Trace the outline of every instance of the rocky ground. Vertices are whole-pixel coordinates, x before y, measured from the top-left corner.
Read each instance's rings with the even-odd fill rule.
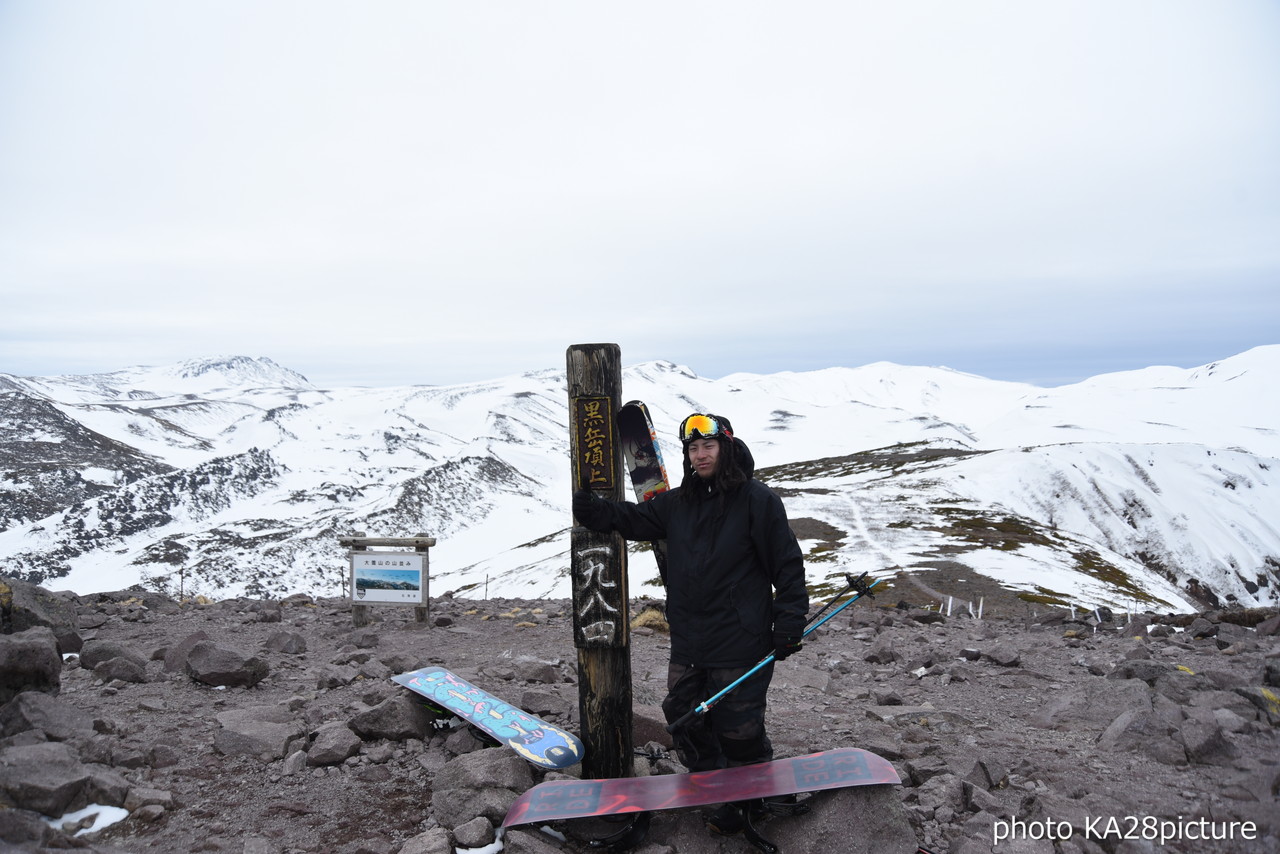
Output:
[[[439,663],[556,724],[579,730],[576,661],[568,603],[436,599],[422,622],[411,609],[375,608],[371,625],[355,627],[349,602],[296,597],[280,602],[184,603],[134,591],[76,597],[5,580],[0,586],[5,634],[0,635],[0,806],[0,852],[78,847],[97,852],[234,852],[238,854],[444,854],[459,849],[517,852],[587,851],[584,839],[606,831],[582,822],[513,830],[495,843],[495,827],[516,795],[545,776],[506,749],[487,746],[471,728],[432,717],[391,675]],[[1083,614],[1026,606],[992,592],[982,618],[923,609],[928,600],[901,584],[891,595],[858,603],[822,629],[803,651],[779,665],[771,693],[770,730],[779,757],[844,746],[865,747],[893,761],[904,783],[873,793],[819,796],[809,817],[770,820],[765,831],[789,853],[837,850],[958,852],[1280,852],[1280,620],[1274,613],[1222,612],[1176,617]],[[637,774],[680,772],[656,708],[664,691],[667,636],[646,619],[631,637]],[[699,810],[657,816],[642,853],[752,851],[742,839],[707,836]],[[47,823],[40,816],[64,816],[90,803],[125,818],[101,830]]]

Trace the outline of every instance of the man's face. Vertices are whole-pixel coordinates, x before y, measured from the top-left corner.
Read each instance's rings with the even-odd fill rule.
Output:
[[[696,474],[702,479],[710,479],[714,476],[719,459],[720,443],[717,439],[695,439],[688,443],[686,450],[690,464]]]

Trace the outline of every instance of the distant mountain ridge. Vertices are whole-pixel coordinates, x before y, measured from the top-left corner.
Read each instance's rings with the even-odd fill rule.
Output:
[[[1096,377],[1057,389],[997,381],[946,369],[878,364],[801,373],[736,374],[713,381],[667,361],[626,367],[622,394],[649,402],[672,469],[680,468],[674,426],[692,410],[729,416],[757,459],[760,477],[780,492],[807,553],[810,584],[817,590],[846,571],[909,571],[927,587],[929,572],[958,567],[994,579],[1034,601],[1186,611],[1209,603],[1256,605],[1280,603],[1280,408],[1273,390],[1280,375],[1280,346],[1267,346],[1194,369],[1157,367]],[[235,356],[85,376],[28,377],[0,374],[0,550],[6,574],[83,593],[140,584],[178,594],[281,596],[293,592],[337,594],[347,569],[337,538],[359,530],[382,536],[433,535],[432,592],[529,598],[569,596],[567,403],[563,371],[547,370],[463,385],[324,389],[269,359]],[[655,592],[652,561],[637,553],[630,568],[632,593]]]

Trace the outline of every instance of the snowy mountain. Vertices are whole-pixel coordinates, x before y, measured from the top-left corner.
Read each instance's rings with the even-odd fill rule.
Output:
[[[82,593],[141,585],[180,594],[279,596],[294,592],[338,595],[348,570],[340,535],[431,536],[431,592],[470,596],[569,597],[568,403],[563,371],[549,370],[466,385],[323,389],[266,358],[233,357],[86,376],[26,377],[0,374],[0,548],[5,574]],[[647,400],[664,439],[691,410],[726,414],[757,457],[758,475],[782,495],[808,558],[810,584],[818,593],[850,571],[906,573],[925,590],[932,570],[957,569],[986,576],[1034,601],[1183,611],[1211,604],[1252,606],[1280,602],[1280,405],[1273,390],[1280,375],[1280,346],[1268,346],[1192,370],[1164,367],[1106,375],[1057,389],[995,381],[949,370],[882,363],[856,368],[707,379],[669,362],[651,362],[624,369],[623,396]],[[636,554],[630,565],[632,593],[655,592],[656,571],[648,557]],[[666,442],[667,468],[679,471],[678,444]]]

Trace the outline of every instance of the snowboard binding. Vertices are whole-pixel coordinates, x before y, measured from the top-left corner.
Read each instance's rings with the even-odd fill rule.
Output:
[[[756,823],[772,817],[783,817],[805,815],[812,809],[805,798],[802,802],[793,795],[779,798],[754,799],[740,804],[743,823],[741,830],[746,841],[765,854],[780,854],[781,849],[778,845],[762,835]]]
[[[589,841],[587,846],[592,850],[606,850],[612,852],[621,852],[629,850],[641,844],[647,836],[649,830],[652,814],[648,812],[640,812],[635,815],[626,827],[607,836]]]

